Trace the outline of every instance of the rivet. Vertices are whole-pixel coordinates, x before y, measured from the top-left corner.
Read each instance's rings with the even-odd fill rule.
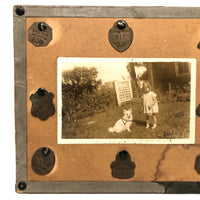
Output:
[[[44,156],[48,156],[50,153],[50,151],[48,147],[45,147],[41,149],[41,151]]]
[[[44,96],[46,92],[47,91],[43,88],[39,88],[37,92],[39,96]]]
[[[24,8],[21,6],[17,6],[15,10],[16,14],[19,16],[23,16],[25,12]]]
[[[121,30],[125,28],[126,26],[126,22],[123,20],[119,20],[118,22],[117,20],[117,25],[118,29],[122,29]]]
[[[130,156],[129,153],[125,150],[124,150],[118,153],[118,155],[119,158],[117,159],[124,160],[130,160]]]
[[[25,190],[27,185],[26,184],[26,183],[22,181],[18,183],[18,186],[19,190]]]
[[[45,22],[42,22],[38,23],[38,29],[43,32],[44,31],[47,29],[47,24]]]

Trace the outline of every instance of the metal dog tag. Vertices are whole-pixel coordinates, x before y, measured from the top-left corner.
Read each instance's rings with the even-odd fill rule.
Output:
[[[117,51],[122,52],[129,48],[130,44],[131,45],[133,38],[133,32],[132,30],[124,20],[120,20],[116,22],[115,22],[113,26],[109,31],[109,35],[108,35],[110,43]]]
[[[32,158],[32,163],[31,163],[33,171],[39,175],[45,175],[51,172],[55,164],[55,157],[54,152],[50,149],[46,147],[42,147],[44,148],[39,148],[34,154]]]
[[[39,88],[36,93],[31,95],[30,98],[30,99],[32,102],[31,114],[35,117],[37,117],[42,121],[47,119],[51,116],[54,115],[55,111],[55,106],[54,108],[53,100],[54,94],[50,92],[51,93],[47,92],[44,88]]]
[[[116,156],[116,160],[111,163],[112,175],[114,177],[120,179],[128,179],[133,177],[135,173],[134,172],[135,167],[136,167],[134,162],[131,161],[131,158],[129,154],[126,150],[122,150],[124,151],[120,151]]]
[[[52,29],[49,25],[44,22],[36,22],[32,24],[32,25],[28,30],[28,39],[34,46],[38,47],[47,46],[52,39]]]

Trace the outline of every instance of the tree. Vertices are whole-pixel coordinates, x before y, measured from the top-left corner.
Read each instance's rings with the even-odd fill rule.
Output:
[[[140,97],[139,93],[140,93],[137,82],[135,70],[135,63],[130,63],[132,62],[128,63],[127,68],[128,71],[130,75],[131,79],[132,88],[133,96],[137,98],[138,97]]]
[[[73,92],[74,96],[77,97],[84,94],[90,94],[94,92],[101,84],[101,80],[96,80],[98,72],[94,67],[89,69],[84,67],[76,67],[72,70],[70,70],[63,73],[63,84],[66,86],[65,89],[70,91]]]
[[[73,121],[77,119],[77,118],[81,116],[81,113],[86,112],[90,113],[92,112],[91,108],[92,100],[94,95],[97,91],[100,86],[101,86],[102,82],[101,80],[97,80],[98,71],[94,67],[90,68],[82,67],[76,67],[72,70],[70,70],[63,72],[62,91],[62,99],[63,103],[62,107],[63,111],[63,115],[68,121],[73,120]]]

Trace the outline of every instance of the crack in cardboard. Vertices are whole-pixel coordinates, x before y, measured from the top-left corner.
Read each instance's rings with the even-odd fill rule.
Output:
[[[200,144],[182,144],[181,146],[185,149],[190,149],[191,147],[194,148],[200,148]]]
[[[153,181],[157,181],[157,180],[159,177],[159,172],[160,174],[159,168],[162,162],[162,160],[163,162],[166,157],[166,154],[169,149],[169,145],[166,145],[166,147],[163,151],[161,155],[159,160],[158,160],[156,168],[156,172],[155,172]]]

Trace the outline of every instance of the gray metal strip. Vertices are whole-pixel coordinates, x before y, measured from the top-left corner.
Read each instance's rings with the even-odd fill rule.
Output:
[[[96,181],[92,182],[88,181],[77,182],[71,181],[73,182],[28,182],[26,190],[22,193],[164,193],[165,189],[164,186],[161,185],[157,183],[149,182],[109,182],[111,181],[105,182],[106,181],[100,182],[101,181],[97,182]]]
[[[16,144],[16,182],[21,181],[27,181],[27,141],[26,143],[27,134],[26,136],[27,130],[27,113],[26,104],[27,106],[26,97],[26,30],[25,17],[14,16],[14,55],[15,83],[15,126],[16,134],[15,132]]]
[[[25,17],[86,17],[91,18],[89,17],[96,18],[200,18],[200,8],[194,7],[130,7],[109,7],[87,6],[33,6],[24,6],[25,10]]]

